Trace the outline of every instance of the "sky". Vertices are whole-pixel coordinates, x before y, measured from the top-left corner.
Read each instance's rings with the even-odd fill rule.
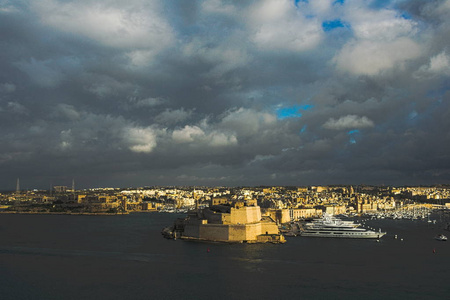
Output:
[[[242,186],[281,185],[297,186],[342,184],[407,185],[450,183],[450,0],[310,0],[208,1],[104,0],[0,0],[0,189],[15,189],[19,177],[21,189],[48,188],[53,185],[71,185],[74,178],[77,188],[170,185]]]

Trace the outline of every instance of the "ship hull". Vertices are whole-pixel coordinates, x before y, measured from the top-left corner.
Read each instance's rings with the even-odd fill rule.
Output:
[[[330,231],[326,231],[323,230],[319,231],[302,231],[301,236],[309,237],[313,237],[336,238],[341,238],[362,239],[378,239],[385,235],[387,233],[381,232],[346,232]]]

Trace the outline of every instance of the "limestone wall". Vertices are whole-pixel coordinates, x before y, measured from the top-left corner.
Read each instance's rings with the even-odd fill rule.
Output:
[[[261,225],[261,234],[278,234],[279,232],[278,226],[274,223],[270,222],[262,222]]]
[[[205,240],[234,242],[249,241],[257,241],[259,235],[264,234],[275,235],[279,233],[277,225],[271,222],[259,222],[245,225],[230,224],[228,225],[216,224],[186,224],[183,235],[185,237]]]
[[[277,211],[277,218],[276,220],[277,222],[282,224],[290,222],[291,220],[289,209],[280,209],[278,210]]]
[[[247,240],[247,234],[246,225],[227,225],[229,228],[229,237],[230,241],[242,241]]]
[[[283,223],[287,223],[291,221],[291,216],[290,209],[267,209],[264,211],[264,215],[268,216],[277,222],[283,224]]]
[[[231,222],[231,215],[227,213],[222,213],[222,224],[230,224]]]
[[[200,225],[199,228],[200,238],[203,239],[214,241],[229,241],[229,230],[228,226],[219,224],[207,224],[203,225]]]
[[[243,225],[232,224],[228,225],[229,231],[229,241],[256,241],[258,236],[265,233],[262,230],[263,223],[259,222],[255,223]],[[278,228],[275,223],[274,226],[265,226],[269,234],[278,234]]]
[[[194,238],[200,238],[200,226],[197,224],[186,224],[184,228],[183,236],[191,237]]]
[[[249,223],[246,227],[246,240],[251,241],[252,241],[256,240],[258,235],[262,234],[261,229],[261,224],[259,221],[258,223],[250,224]]]
[[[224,214],[219,212],[215,212],[208,209],[203,210],[203,212],[206,219],[208,219],[208,223],[219,224],[223,224],[223,216]]]
[[[230,221],[231,224],[244,224],[258,222],[261,220],[261,212],[260,207],[256,206],[249,206],[251,207],[231,208]]]

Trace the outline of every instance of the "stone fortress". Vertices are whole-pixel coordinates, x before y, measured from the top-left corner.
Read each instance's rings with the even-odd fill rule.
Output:
[[[208,241],[240,243],[285,243],[285,238],[280,233],[276,222],[268,216],[262,216],[260,207],[257,204],[256,200],[238,200],[229,202],[225,201],[221,202],[221,199],[215,199],[210,207],[191,212],[184,220],[180,220],[175,224],[174,231],[174,235],[183,238],[181,239]]]

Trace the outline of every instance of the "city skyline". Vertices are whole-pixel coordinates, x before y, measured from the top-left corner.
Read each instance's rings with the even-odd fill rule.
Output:
[[[267,188],[296,189],[304,189],[339,188],[371,188],[384,190],[390,188],[394,189],[401,188],[431,188],[448,189],[450,185],[446,183],[440,184],[424,184],[410,185],[406,184],[396,185],[387,185],[383,184],[379,185],[373,184],[334,184],[322,185],[318,184],[308,185],[235,185],[177,185],[170,184],[164,185],[139,185],[117,186],[85,186],[79,187],[74,185],[76,180],[72,179],[71,186],[63,182],[52,183],[46,188],[38,188],[30,186],[26,186],[22,187],[19,183],[21,178],[16,178],[16,189],[10,188],[0,189],[0,192],[12,194],[34,192],[58,192],[58,190],[71,192],[76,191],[109,191],[138,190],[165,189],[197,190],[206,189],[227,189],[231,190],[246,189],[254,190]]]
[[[323,185],[429,185],[450,183],[450,59],[450,0],[430,1],[403,0],[381,1],[330,0],[312,1],[291,0],[247,1],[116,1],[0,0],[0,41],[2,49],[0,60],[0,190],[15,190],[20,177],[20,189],[47,189],[53,185],[71,185],[73,178],[79,188],[145,186],[298,186]]]

